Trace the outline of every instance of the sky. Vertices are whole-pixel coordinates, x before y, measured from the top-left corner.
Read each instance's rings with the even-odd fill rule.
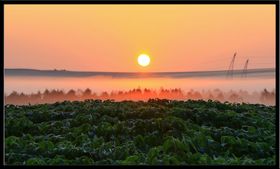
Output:
[[[234,69],[243,69],[245,62],[249,59],[248,69],[253,68],[268,68],[275,67],[275,49],[276,45],[275,18],[275,5],[151,5],[23,5],[4,5],[4,68],[59,69],[82,71],[142,72],[140,71],[164,72],[213,70],[227,70],[234,53],[237,52]],[[137,57],[143,53],[149,55],[151,59],[150,65],[142,68],[137,62]]]

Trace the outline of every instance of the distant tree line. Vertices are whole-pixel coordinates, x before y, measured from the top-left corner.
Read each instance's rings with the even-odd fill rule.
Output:
[[[19,105],[32,104],[53,103],[67,100],[72,101],[82,101],[88,99],[93,99],[106,100],[111,99],[116,101],[127,100],[135,100],[133,101],[142,100],[147,100],[151,98],[167,99],[176,100],[186,100],[188,99],[197,100],[201,99],[206,100],[216,100],[222,102],[226,102],[224,101],[239,103],[244,102],[253,104],[258,103],[269,105],[275,105],[275,90],[269,91],[266,89],[260,92],[254,92],[250,93],[247,91],[242,90],[236,91],[231,90],[231,91],[224,92],[219,89],[211,90],[204,90],[200,91],[190,90],[185,92],[178,88],[172,89],[164,89],[162,88],[158,91],[145,88],[144,90],[139,88],[126,91],[113,91],[109,93],[104,91],[100,94],[95,93],[90,89],[88,88],[84,90],[76,90],[76,91],[72,89],[67,92],[60,90],[49,90],[47,89],[43,92],[38,91],[37,93],[28,94],[20,93],[14,91],[10,94],[5,96],[5,104],[12,104]]]

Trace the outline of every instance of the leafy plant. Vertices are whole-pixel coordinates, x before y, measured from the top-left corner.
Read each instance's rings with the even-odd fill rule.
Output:
[[[274,106],[266,106],[262,105],[221,103],[216,101],[191,100],[183,101],[152,99],[146,102],[141,101],[137,102],[129,101],[115,102],[111,100],[104,101],[98,100],[88,100],[81,102],[59,102],[52,104],[44,104],[24,106],[5,105],[5,164],[44,165],[93,165],[108,164],[133,165],[137,164],[142,165],[148,164],[153,165],[235,165],[275,165],[276,161],[275,132],[275,116],[276,110]]]

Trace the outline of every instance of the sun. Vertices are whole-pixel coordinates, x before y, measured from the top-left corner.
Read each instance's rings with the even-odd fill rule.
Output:
[[[138,56],[138,64],[144,67],[148,66],[150,63],[150,57],[146,54],[142,54]]]

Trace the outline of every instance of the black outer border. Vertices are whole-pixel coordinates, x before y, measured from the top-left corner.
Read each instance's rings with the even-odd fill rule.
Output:
[[[279,145],[279,1],[277,1],[276,6],[276,25],[276,38],[275,36],[276,44],[276,56],[275,54],[276,60],[275,66],[276,68],[276,102],[276,119],[275,124],[277,125],[276,130],[276,158],[277,162],[276,163],[277,167],[279,167],[279,152],[280,154]]]
[[[248,4],[279,4],[279,0],[68,0],[70,1],[64,0],[2,0],[3,4],[111,4],[115,5],[120,4],[199,4]]]
[[[2,28],[3,30],[1,35],[3,44],[2,49],[3,56],[1,64],[2,70],[3,72],[1,77],[2,85],[1,92],[2,96],[1,104],[3,104],[3,111],[4,109],[4,5],[7,4],[117,4],[159,4],[216,4],[271,4],[275,4],[276,23],[275,21],[276,27],[276,49],[275,53],[276,61],[275,65],[276,69],[276,79],[275,83],[276,87],[276,119],[275,124],[277,125],[276,130],[276,146],[275,144],[276,150],[276,166],[261,166],[264,167],[272,167],[279,168],[279,159],[280,161],[279,155],[280,151],[279,150],[279,1],[277,0],[173,0],[175,1],[169,0],[140,0],[142,1],[137,0],[133,1],[133,0],[82,0],[68,0],[70,1],[62,0],[47,0],[49,1],[44,0],[40,1],[32,0],[1,0],[1,6],[0,11],[1,9]],[[3,112],[1,122],[3,130],[1,130],[1,134],[3,138],[1,141],[1,145],[3,152],[1,155],[1,164],[4,165],[4,139],[5,138],[4,133],[4,110]],[[232,166],[235,167],[250,167],[254,168],[258,166]],[[210,166],[212,167],[220,167],[218,166]],[[188,166],[193,166],[192,164]],[[109,165],[105,167],[110,167]],[[229,167],[228,165],[224,167]]]

